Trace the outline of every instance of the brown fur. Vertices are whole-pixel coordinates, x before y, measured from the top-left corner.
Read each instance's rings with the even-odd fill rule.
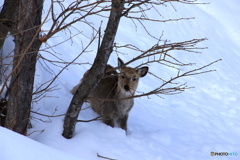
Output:
[[[108,65],[105,71],[107,76],[101,80],[97,86],[93,90],[90,94],[88,99],[94,111],[99,114],[102,118],[104,123],[113,127],[115,122],[123,129],[127,131],[127,121],[129,112],[133,106],[134,102],[132,97],[137,89],[139,78],[146,75],[149,67],[144,67],[137,69],[125,66],[121,59],[118,59],[118,65],[120,69],[120,73],[118,75],[112,66]],[[76,88],[80,85],[78,85],[73,88],[72,93],[76,91]]]

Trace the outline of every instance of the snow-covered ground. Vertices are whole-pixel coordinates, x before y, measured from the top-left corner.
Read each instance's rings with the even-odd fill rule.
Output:
[[[77,124],[73,139],[66,139],[61,136],[63,128],[63,116],[53,118],[49,118],[32,113],[32,127],[29,131],[29,138],[24,137],[0,127],[0,160],[23,160],[42,159],[46,160],[59,159],[65,159],[70,160],[74,159],[95,160],[104,159],[97,156],[98,155],[120,160],[240,160],[240,154],[240,76],[239,72],[240,50],[240,13],[238,0],[220,1],[216,0],[207,5],[192,5],[174,4],[174,8],[170,6],[161,8],[161,14],[166,18],[195,17],[195,20],[186,20],[175,22],[162,23],[158,25],[146,24],[153,27],[151,32],[159,38],[164,30],[163,38],[175,42],[206,37],[210,40],[200,43],[199,47],[209,47],[200,54],[182,54],[178,56],[182,61],[198,63],[196,67],[203,66],[220,58],[223,60],[208,68],[218,71],[191,77],[184,78],[183,82],[187,81],[189,86],[196,87],[181,94],[169,96],[163,96],[164,99],[154,96],[135,99],[135,104],[130,113],[128,124],[129,132],[127,136],[121,128],[112,128],[99,121]],[[72,97],[69,91],[79,81],[83,74],[91,65],[70,65],[53,84],[53,91],[46,93],[45,97],[38,101],[33,103],[33,110],[46,115],[60,115],[66,112]],[[133,22],[122,19],[115,41],[121,44],[132,43],[142,48],[150,48],[156,41],[147,37],[143,28],[134,28]],[[82,48],[81,35],[77,35],[70,41],[53,48],[54,52],[65,61],[70,61],[80,53]],[[61,68],[48,63],[49,69],[41,60],[37,65],[37,71],[35,89],[48,80],[54,77],[50,72],[58,73]],[[139,91],[146,91],[158,83],[150,74],[140,80]],[[95,52],[89,52],[84,54],[76,61],[81,63],[94,61]],[[80,112],[79,119],[91,119],[97,116],[90,108]],[[61,33],[56,37],[49,40],[47,44],[52,45],[60,42],[69,37],[65,33]],[[151,67],[150,71],[154,73],[160,72],[164,75],[169,75],[172,71]],[[233,156],[211,156],[210,152],[226,152],[234,154]],[[113,66],[117,65],[116,55],[114,52],[109,61]],[[125,55],[118,54],[125,61],[135,55],[129,53]],[[43,52],[43,56],[54,59],[50,54]],[[185,67],[184,72],[192,68]],[[85,103],[84,108],[90,106]],[[99,24],[100,20],[95,22]],[[48,46],[44,44],[43,48]]]

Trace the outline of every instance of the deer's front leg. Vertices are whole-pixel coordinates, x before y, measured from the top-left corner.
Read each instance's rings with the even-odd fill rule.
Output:
[[[118,121],[117,121],[119,126],[127,132],[127,125],[128,115],[126,115],[123,117],[118,119]]]

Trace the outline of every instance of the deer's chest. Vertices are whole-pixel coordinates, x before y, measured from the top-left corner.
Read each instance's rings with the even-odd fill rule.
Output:
[[[123,116],[128,114],[131,109],[132,108],[134,103],[133,100],[134,99],[127,99],[125,100],[121,100],[117,101],[117,107],[120,115],[121,114]]]

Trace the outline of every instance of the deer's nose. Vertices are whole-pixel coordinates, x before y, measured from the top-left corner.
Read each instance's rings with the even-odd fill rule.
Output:
[[[124,85],[124,89],[127,91],[129,91],[129,86],[128,85]]]

